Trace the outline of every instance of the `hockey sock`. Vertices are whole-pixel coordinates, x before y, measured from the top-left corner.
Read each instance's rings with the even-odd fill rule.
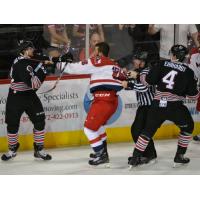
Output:
[[[18,134],[16,133],[7,133],[8,141],[9,148],[10,147],[15,146],[18,142]]]
[[[143,135],[140,135],[138,138],[137,142],[135,146],[135,150],[136,149],[141,152],[144,152],[150,140],[149,138]]]
[[[43,129],[44,130],[39,130],[33,129],[34,135],[34,142],[36,145],[40,145],[43,146],[44,144],[44,140],[45,130]]]
[[[103,144],[105,150],[107,151],[107,140],[106,142],[107,136],[105,132],[101,134],[100,133],[100,137]]]
[[[105,133],[101,133],[100,135],[102,142],[106,141],[107,137],[106,133],[104,132]]]
[[[98,131],[98,133],[100,137],[102,142],[103,142],[104,150],[107,151],[107,143],[106,139],[107,141],[107,136],[105,131],[105,127],[103,126],[101,126]]]
[[[99,137],[98,131],[94,131],[85,127],[84,130],[85,134],[87,137],[92,148],[93,148],[94,152],[99,152],[104,149],[103,144],[103,143],[100,136]]]
[[[192,137],[191,133],[183,132],[181,132],[178,139],[178,143],[177,154],[185,154],[189,143],[192,138]]]
[[[107,153],[107,141],[105,140],[104,139],[103,144],[104,149]]]

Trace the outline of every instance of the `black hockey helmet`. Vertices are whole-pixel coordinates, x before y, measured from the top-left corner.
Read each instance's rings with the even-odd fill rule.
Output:
[[[146,51],[139,50],[135,51],[133,55],[133,59],[138,59],[139,60],[146,61],[148,57],[148,52]]]
[[[183,45],[180,45],[176,44],[178,45],[173,45],[171,48],[170,53],[171,53],[175,56],[177,56],[175,57],[179,60],[178,61],[182,62],[185,58],[186,56],[189,52],[187,48]]]
[[[32,42],[30,41],[23,40],[19,42],[18,47],[18,53],[21,53],[28,48],[32,48],[35,49],[35,48]]]

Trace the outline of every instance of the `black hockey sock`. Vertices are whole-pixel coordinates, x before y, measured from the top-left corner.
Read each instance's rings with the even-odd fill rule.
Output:
[[[99,144],[101,145],[95,146],[92,147],[95,153],[95,154],[104,150],[104,148],[103,144]]]
[[[108,152],[107,151],[107,141],[105,139],[103,142],[104,151]]]

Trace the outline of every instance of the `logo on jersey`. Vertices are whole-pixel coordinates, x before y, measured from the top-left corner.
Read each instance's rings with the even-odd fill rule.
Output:
[[[31,76],[34,76],[33,69],[29,64],[26,69],[28,70],[26,71],[29,71]]]

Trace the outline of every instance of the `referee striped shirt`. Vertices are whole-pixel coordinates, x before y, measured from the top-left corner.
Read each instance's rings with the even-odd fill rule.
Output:
[[[136,91],[136,95],[139,107],[140,106],[150,106],[152,101],[153,101],[155,92],[155,86],[145,85],[141,83],[141,82],[137,80],[132,80],[132,79],[128,81],[128,88]],[[144,69],[140,72],[140,76],[142,74],[148,74],[148,73],[150,69],[149,67]]]

